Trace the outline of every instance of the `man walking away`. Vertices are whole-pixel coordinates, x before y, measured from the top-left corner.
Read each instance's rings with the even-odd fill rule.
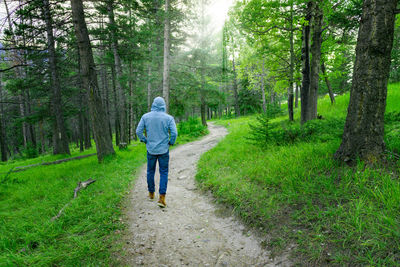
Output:
[[[146,144],[147,152],[147,182],[150,200],[154,199],[155,185],[154,178],[157,160],[159,164],[160,179],[159,192],[159,198],[158,205],[163,208],[166,207],[165,197],[167,189],[168,177],[169,153],[169,146],[174,145],[177,137],[177,130],[174,118],[166,113],[166,105],[164,99],[161,97],[156,97],[153,102],[151,112],[144,114],[141,119],[136,129],[136,133],[140,140]],[[142,133],[146,130],[146,136]]]

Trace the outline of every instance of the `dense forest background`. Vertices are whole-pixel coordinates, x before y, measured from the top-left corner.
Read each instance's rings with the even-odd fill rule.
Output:
[[[143,264],[142,255],[158,261],[163,252],[166,265],[172,256],[183,265],[214,264],[238,257],[237,250],[251,255],[255,250],[238,241],[235,229],[214,220],[231,212],[256,231],[269,257],[282,264],[281,256],[298,266],[400,266],[400,164],[400,28],[398,0],[149,0],[60,1],[56,0],[0,0],[0,262],[8,266],[123,266],[119,257],[126,247],[138,242],[127,257],[131,264]],[[146,162],[146,146],[136,139],[135,130],[141,116],[149,111],[156,95],[166,99],[167,110],[176,120],[179,134],[176,148],[171,148],[171,184],[180,190],[170,190],[167,209],[161,210],[147,201],[147,191],[133,184],[146,176],[139,171]],[[145,239],[137,221],[126,219],[124,214],[132,207],[141,208],[130,215],[144,219],[152,237]],[[228,238],[207,231],[206,225],[218,225]],[[226,18],[218,9],[216,3],[231,4]],[[228,208],[227,212],[205,204],[215,200]],[[213,252],[208,241],[213,238],[224,244]],[[196,236],[191,240],[179,237],[189,232]],[[226,20],[219,27],[215,22],[219,15]],[[184,262],[180,256],[190,250],[190,254]],[[245,226],[244,235],[255,238]],[[202,211],[203,205],[209,212],[210,219]],[[184,145],[209,133],[204,139]],[[228,239],[241,246],[231,246]],[[166,239],[160,228],[172,239]],[[186,210],[196,216],[187,216]]]
[[[363,10],[363,1],[312,1],[298,0],[276,1],[236,1],[229,11],[229,17],[222,30],[214,31],[204,10],[210,1],[167,0],[119,1],[82,1],[51,1],[47,0],[5,1],[1,3],[6,16],[2,18],[0,88],[0,143],[2,161],[22,157],[35,157],[42,153],[67,154],[75,147],[82,151],[91,147],[93,137],[97,146],[99,161],[107,154],[114,153],[111,142],[122,148],[137,138],[134,130],[142,114],[148,112],[153,98],[160,95],[166,99],[169,113],[175,117],[177,122],[199,115],[206,126],[206,119],[246,115],[261,112],[287,112],[289,120],[293,120],[293,110],[301,107],[301,123],[318,118],[317,103],[319,97],[329,96],[333,105],[337,94],[343,94],[351,89],[358,33]],[[396,21],[394,33],[394,45],[391,54],[390,81],[400,81],[400,46],[399,41],[400,27]],[[283,110],[280,104],[288,104]]]

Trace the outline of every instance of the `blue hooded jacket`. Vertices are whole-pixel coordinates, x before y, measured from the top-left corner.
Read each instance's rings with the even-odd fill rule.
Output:
[[[173,117],[166,113],[166,105],[164,99],[161,97],[156,97],[153,102],[150,112],[143,115],[136,129],[136,133],[140,140],[145,143],[148,152],[153,155],[158,155],[167,153],[169,149],[169,145],[173,145],[175,143],[177,136],[177,131],[175,122]],[[143,131],[146,130],[146,137],[144,136]]]

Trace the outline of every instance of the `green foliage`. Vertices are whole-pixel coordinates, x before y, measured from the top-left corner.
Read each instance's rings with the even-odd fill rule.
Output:
[[[249,123],[250,131],[250,135],[249,139],[253,141],[256,145],[266,146],[271,145],[284,145],[293,144],[297,142],[312,142],[310,141],[326,142],[340,138],[343,133],[344,121],[343,119],[330,118],[326,120],[315,120],[309,121],[303,125],[299,125],[298,123],[284,122],[269,123],[269,116],[261,114],[256,117],[256,124]]]
[[[38,151],[37,147],[35,147],[32,143],[28,143],[26,148],[22,151],[24,156],[24,158],[28,159],[33,158],[39,157],[38,156]]]
[[[213,149],[202,156],[196,178],[204,189],[211,190],[219,201],[233,207],[235,211],[244,221],[265,231],[266,238],[265,243],[275,255],[290,246],[295,245],[292,251],[294,265],[305,266],[397,266],[400,261],[400,220],[397,209],[400,205],[400,165],[398,161],[388,165],[369,167],[360,162],[355,168],[339,166],[332,156],[339,146],[349,98],[347,94],[337,97],[336,105],[331,105],[328,98],[321,100],[318,109],[325,119],[307,123],[302,127],[287,123],[284,118],[262,120],[252,117],[220,121],[220,123],[229,127],[230,134]],[[390,85],[388,95],[386,120],[387,146],[391,147],[398,144],[398,127],[400,92],[400,85]],[[294,142],[283,142],[278,145],[272,141],[268,146],[250,145],[245,137],[251,135],[251,126],[260,122],[271,133],[278,130],[280,135],[295,136]]]
[[[207,127],[202,125],[201,121],[199,118],[189,117],[190,118],[186,121],[180,122],[178,125],[178,132],[180,143],[183,141],[189,141],[199,137],[207,134],[209,132],[208,131]]]
[[[392,152],[396,153],[400,153],[400,111],[393,111],[385,114],[385,142],[387,145],[387,149]]]

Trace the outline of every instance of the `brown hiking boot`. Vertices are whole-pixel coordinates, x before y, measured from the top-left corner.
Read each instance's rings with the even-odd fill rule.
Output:
[[[149,199],[152,200],[154,199],[154,192],[149,192]]]
[[[157,202],[158,206],[160,206],[161,208],[165,208],[166,206],[165,198],[165,194],[160,194],[158,204]]]

